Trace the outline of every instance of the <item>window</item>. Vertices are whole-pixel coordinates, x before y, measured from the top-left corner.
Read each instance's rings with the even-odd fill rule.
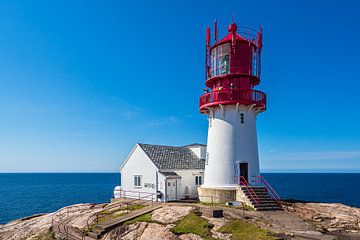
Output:
[[[260,77],[260,50],[253,47],[252,50],[252,75],[259,77]]]
[[[139,175],[135,175],[134,178],[134,187],[141,187],[141,176]]]
[[[215,76],[223,74],[227,74],[230,73],[230,45],[229,43],[227,44],[223,44],[213,49],[211,53],[211,76]]]
[[[244,123],[244,113],[241,113],[240,115],[240,119],[242,124]]]
[[[202,183],[202,176],[195,176],[195,184],[196,186],[200,186]]]

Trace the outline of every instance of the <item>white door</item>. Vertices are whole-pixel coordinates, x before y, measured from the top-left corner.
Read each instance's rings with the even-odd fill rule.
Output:
[[[177,180],[175,179],[168,179],[167,182],[167,201],[172,201],[177,200]]]

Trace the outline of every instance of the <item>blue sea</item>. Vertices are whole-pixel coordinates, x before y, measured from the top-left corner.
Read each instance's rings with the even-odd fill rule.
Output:
[[[53,212],[62,207],[73,204],[80,203],[94,203],[109,202],[112,196],[114,187],[120,184],[120,174],[116,173],[33,173],[5,174],[0,174],[0,224],[23,217],[39,213]],[[328,202],[337,202],[356,207],[360,207],[360,174],[353,174],[311,173],[307,174],[301,173],[268,173],[263,175],[278,193],[282,199],[294,199],[307,201]]]

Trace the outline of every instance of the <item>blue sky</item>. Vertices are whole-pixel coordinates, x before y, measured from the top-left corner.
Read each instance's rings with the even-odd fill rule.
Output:
[[[207,131],[207,119],[198,112],[198,98],[204,85],[204,51],[205,29],[216,17],[223,34],[233,15],[238,24],[257,28],[261,24],[264,29],[264,44],[262,56],[262,82],[257,88],[266,92],[268,96],[268,110],[258,118],[258,133],[261,168],[265,172],[360,172],[360,129],[359,92],[360,18],[358,1],[222,1],[146,1],[8,1],[0,2],[0,172],[47,171],[116,171],[133,146],[137,142],[172,145],[184,145],[195,142],[206,143]]]

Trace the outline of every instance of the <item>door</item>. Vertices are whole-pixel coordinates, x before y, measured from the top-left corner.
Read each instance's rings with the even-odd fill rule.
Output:
[[[167,201],[173,201],[177,200],[177,180],[175,179],[167,179],[167,185],[166,185],[167,187],[166,191],[167,195]]]
[[[248,163],[240,163],[240,176],[244,177],[247,182],[248,182]]]

